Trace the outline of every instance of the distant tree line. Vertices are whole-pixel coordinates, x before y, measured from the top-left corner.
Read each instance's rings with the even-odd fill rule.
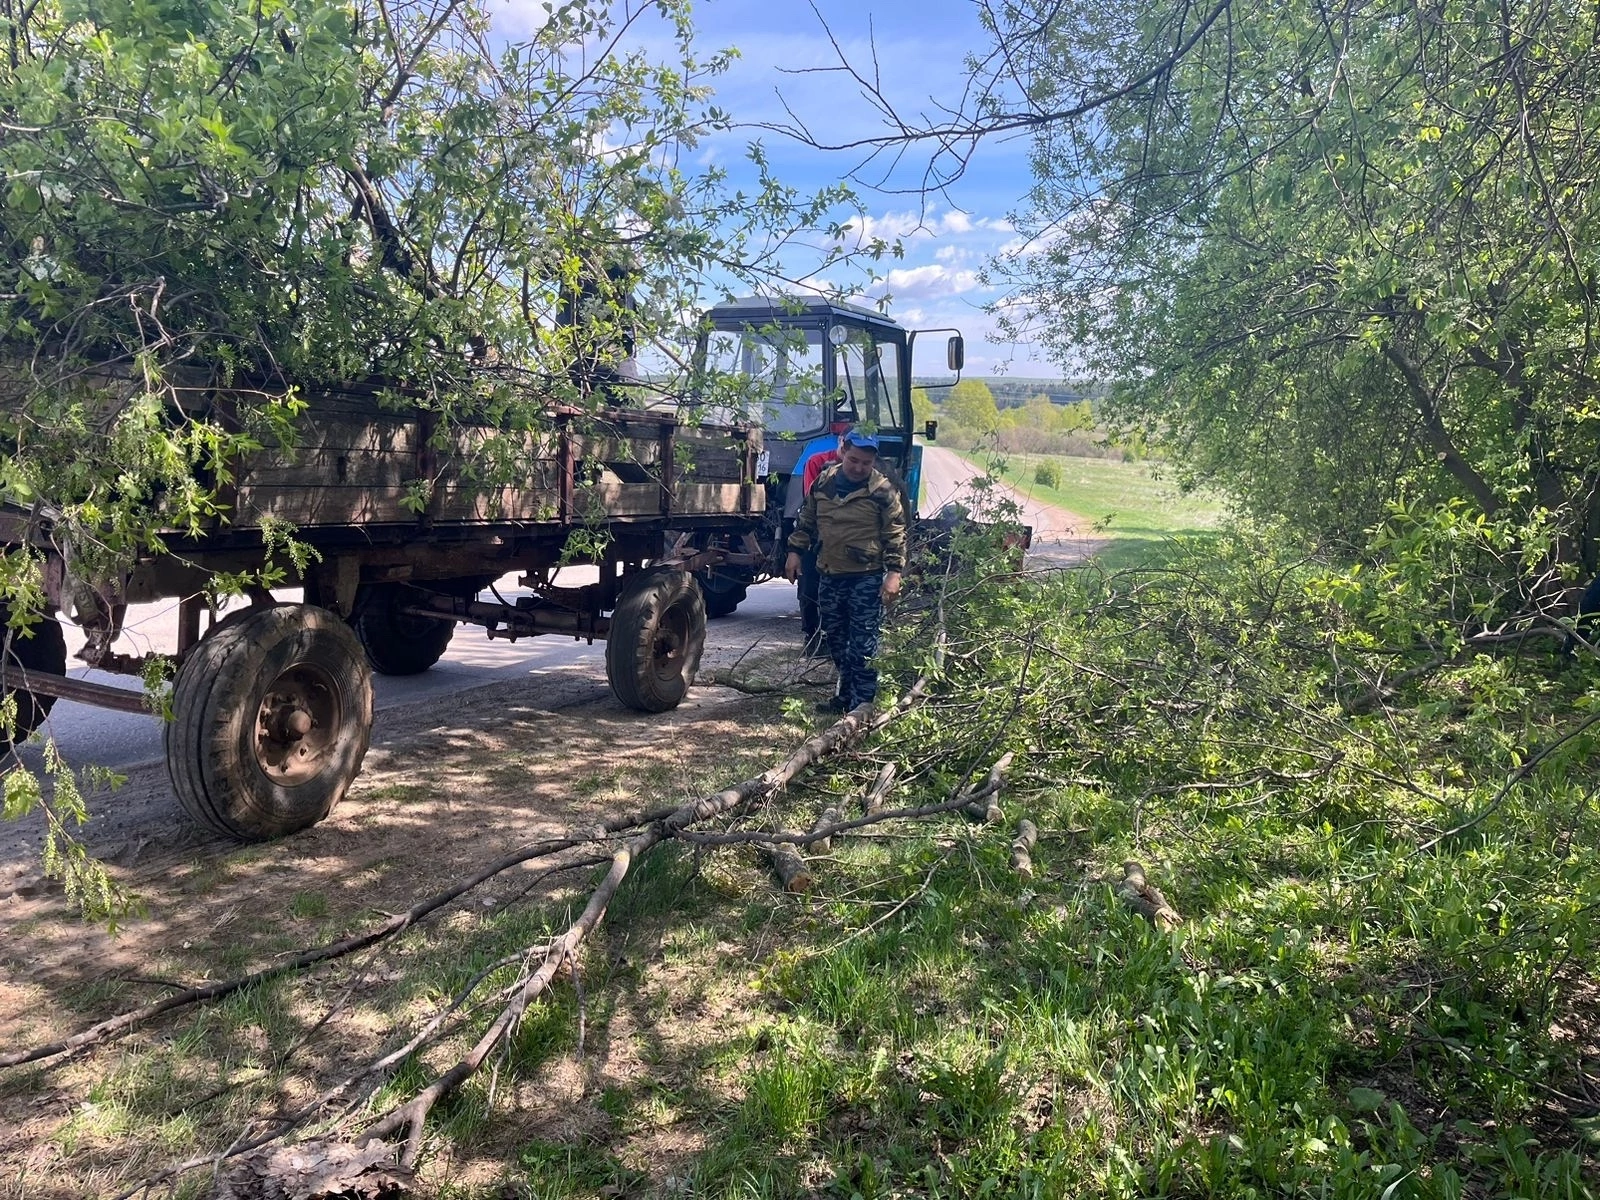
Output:
[[[1049,391],[1036,390],[1009,407],[998,404],[992,380],[967,377],[948,389],[913,389],[914,416],[919,427],[932,417],[940,422],[941,438],[959,449],[982,443],[1010,452],[1097,457],[1135,457],[1128,446],[1112,443],[1098,430],[1094,400],[1080,395],[1068,401],[1054,399]],[[1060,395],[1075,395],[1059,384],[1055,392]],[[1014,397],[1018,394],[1014,386],[1009,393]],[[1028,381],[1007,381],[1014,385]]]
[[[970,380],[981,383],[989,389],[998,408],[1020,408],[1037,396],[1043,395],[1056,405],[1071,405],[1083,400],[1095,402],[1107,394],[1109,386],[1095,381],[1001,376],[967,376]],[[948,380],[930,377],[913,379],[914,386],[931,390],[935,397],[943,390],[936,386]]]

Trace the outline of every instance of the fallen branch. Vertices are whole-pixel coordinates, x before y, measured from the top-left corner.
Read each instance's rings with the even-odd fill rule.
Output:
[[[841,819],[841,813],[838,807],[830,805],[818,817],[810,831],[813,836],[812,848],[821,853],[828,853],[831,849],[831,830]]]
[[[840,821],[824,830],[803,832],[787,831],[743,831],[731,833],[704,833],[696,831],[685,831],[678,835],[680,840],[699,846],[726,846],[751,844],[809,846],[825,834],[829,838],[870,826],[896,820],[914,819],[953,812],[964,808],[970,801],[970,794],[961,793],[952,798],[932,804],[894,809],[881,809],[872,815]]]
[[[897,813],[885,813],[880,807],[871,804],[869,792],[866,815],[861,819],[844,822],[839,807],[831,805],[822,812],[805,835],[788,831],[752,835],[771,864],[787,892],[810,893],[814,880],[806,862],[793,847],[801,844],[827,854],[831,849],[834,835],[894,817]],[[1011,757],[1008,753],[994,768],[985,784],[975,793],[964,793],[941,805],[926,806],[930,811],[926,815],[958,808],[970,811],[974,803],[973,796],[998,791],[998,775],[1009,764]],[[885,789],[894,778],[895,768],[891,762],[880,771],[873,790]],[[684,834],[685,838],[701,844],[716,844],[702,835]]]
[[[992,793],[986,797],[970,800],[963,806],[963,810],[970,818],[989,824],[998,824],[1004,822],[1004,813],[998,802],[998,793]]]
[[[1168,902],[1162,892],[1147,882],[1143,866],[1135,860],[1128,860],[1123,864],[1124,878],[1117,886],[1117,895],[1124,904],[1164,932],[1170,931],[1182,922],[1182,917]]]
[[[204,1167],[215,1168],[228,1159],[257,1160],[254,1168],[240,1163],[241,1175],[230,1170],[229,1179],[247,1178],[271,1171],[275,1149],[258,1155],[253,1153],[280,1141],[364,1080],[374,1080],[422,1047],[471,997],[482,982],[495,972],[526,957],[522,950],[487,964],[406,1043],[322,1092],[319,1096],[288,1115],[271,1132],[237,1140],[222,1152],[200,1156],[172,1165],[116,1196],[112,1200],[132,1200],[137,1195],[149,1195],[152,1187]],[[301,1144],[315,1149],[318,1155],[330,1154],[332,1145],[354,1149],[353,1143],[322,1141]],[[349,1114],[370,1092],[371,1084],[347,1102],[341,1117]],[[386,1146],[392,1159],[399,1147]]]
[[[999,802],[1001,777],[1014,758],[1014,752],[1007,752],[994,764],[984,782],[971,792],[964,807],[964,811],[973,818],[992,824],[1003,823],[1004,814]]]
[[[893,820],[913,819],[958,811],[998,790],[1002,773],[1009,767],[1014,755],[1009,752],[994,764],[983,783],[975,789],[963,789],[947,800],[931,804],[890,810],[880,809],[869,815],[836,822],[826,827],[819,825],[804,833],[789,831],[744,831],[733,833],[703,833],[696,831],[684,831],[677,836],[682,840],[700,846],[723,846],[749,844],[809,846],[825,837],[830,839],[844,833]]]
[[[664,808],[614,817],[593,828],[538,843],[501,858],[438,893],[419,902],[372,930],[296,955],[286,961],[242,977],[191,988],[101,1022],[71,1036],[22,1051],[0,1055],[0,1069],[23,1065],[97,1044],[175,1010],[226,997],[244,989],[344,957],[401,933],[475,888],[515,866],[603,840],[653,822],[681,817],[686,808]],[[759,794],[754,789],[746,796],[739,790],[761,788],[772,775],[775,780],[763,796],[779,789],[818,758],[834,753],[843,745],[881,727],[921,701],[925,680],[920,680],[895,706],[874,717],[870,706],[862,706],[806,742],[778,771],[743,783],[689,807],[705,813],[687,818],[685,825],[725,810],[704,806],[725,800],[738,791],[741,804]]]
[[[1034,873],[1031,852],[1037,843],[1038,829],[1031,820],[1024,819],[1019,822],[1017,834],[1012,843],[1011,864],[1014,870],[1025,879],[1032,880]]]
[[[215,1200],[299,1200],[303,1197],[396,1197],[405,1196],[414,1180],[413,1172],[395,1162],[396,1147],[375,1141],[360,1147],[340,1141],[321,1141],[288,1147],[278,1145],[242,1160],[220,1181]]]
[[[1555,638],[1570,646],[1580,645],[1592,651],[1596,648],[1570,625],[1543,612],[1525,613],[1494,628],[1481,630],[1462,639],[1457,650],[1447,654],[1437,654],[1426,662],[1368,684],[1355,694],[1341,699],[1341,708],[1346,715],[1362,715],[1393,698],[1404,684],[1432,674],[1445,667],[1453,666],[1483,647],[1538,638]],[[1514,628],[1518,621],[1527,622],[1522,628]]]
[[[770,862],[786,892],[798,894],[810,893],[813,883],[813,877],[805,860],[790,844],[768,845],[761,849]]]
[[[754,682],[747,677],[743,678],[737,677],[732,669],[721,669],[701,674],[696,680],[697,684],[721,686],[748,695],[757,696],[789,691],[788,684],[771,684]]]
[[[897,764],[889,761],[881,767],[875,780],[863,798],[863,812],[870,817],[881,809],[886,795],[894,783],[897,772]]]
[[[1530,774],[1557,749],[1600,721],[1600,711],[1589,716],[1527,758],[1505,781],[1488,803],[1471,817],[1418,846],[1414,853],[1422,854],[1478,825],[1499,809],[1521,781]]]
[[[505,1035],[513,1029],[531,1001],[545,990],[551,979],[598,923],[636,856],[659,843],[663,835],[654,828],[633,839],[616,852],[609,869],[577,920],[558,938],[551,943],[540,966],[522,982],[511,1002],[507,1004],[467,1055],[438,1076],[418,1094],[370,1126],[361,1136],[362,1145],[370,1145],[372,1139],[385,1139],[403,1130],[407,1133],[399,1165],[413,1170],[419,1157],[426,1115],[438,1101],[451,1094],[476,1072]]]

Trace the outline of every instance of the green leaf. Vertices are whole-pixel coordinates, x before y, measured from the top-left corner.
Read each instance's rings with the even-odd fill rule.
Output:
[[[1388,1102],[1386,1095],[1381,1091],[1361,1086],[1350,1088],[1348,1095],[1350,1106],[1358,1111],[1373,1112],[1382,1112]]]

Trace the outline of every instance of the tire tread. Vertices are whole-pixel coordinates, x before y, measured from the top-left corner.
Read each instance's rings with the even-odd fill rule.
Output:
[[[304,605],[283,605],[254,611],[244,619],[215,627],[184,661],[174,685],[174,717],[164,732],[167,766],[179,802],[192,819],[210,831],[239,840],[261,840],[286,834],[321,820],[340,799],[359,770],[370,737],[371,692],[365,657],[353,632],[333,612]],[[292,814],[286,822],[250,803],[247,788],[242,803],[233,803],[243,772],[256,770],[255,764],[240,762],[237,732],[239,709],[258,682],[259,664],[286,639],[302,636],[334,640],[323,648],[346,659],[342,666],[353,672],[350,693],[345,700],[358,742],[344,777],[332,780],[319,811]]]
[[[614,611],[606,651],[607,677],[614,694],[625,707],[642,712],[663,712],[678,707],[692,682],[705,642],[706,609],[698,583],[687,573],[671,567],[659,567],[637,573],[626,580]],[[657,625],[667,612],[680,605],[688,605],[689,637],[679,677],[669,682],[660,680],[648,670]]]

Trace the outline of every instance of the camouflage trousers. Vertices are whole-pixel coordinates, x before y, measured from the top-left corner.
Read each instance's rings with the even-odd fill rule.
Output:
[[[820,622],[827,639],[827,647],[839,673],[839,696],[846,711],[876,699],[879,672],[870,664],[877,653],[882,612],[881,590],[883,577],[879,572],[861,574],[839,575],[821,574],[818,597]]]

